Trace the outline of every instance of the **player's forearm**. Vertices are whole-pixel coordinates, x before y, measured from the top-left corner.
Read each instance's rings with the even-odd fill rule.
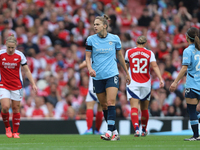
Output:
[[[30,71],[28,71],[30,70],[26,71],[26,73],[25,73],[31,84],[31,85],[35,85],[35,82]]]
[[[91,59],[91,52],[86,52],[86,63],[88,70],[92,69],[91,64],[90,57]]]
[[[121,51],[117,52],[117,58],[119,61],[119,62],[123,68],[126,73],[127,74],[128,74],[128,70],[125,63],[124,56],[123,58],[122,54]]]
[[[177,77],[174,81],[176,83],[178,83],[180,79],[184,76],[186,72],[188,67],[186,66],[182,66],[182,67]]]
[[[129,68],[129,63],[127,63],[126,65],[127,71]]]
[[[153,69],[160,81],[162,80],[162,77],[158,66],[156,65],[152,67]]]
[[[85,67],[87,67],[86,61],[84,61],[79,65],[79,69],[81,69]]]

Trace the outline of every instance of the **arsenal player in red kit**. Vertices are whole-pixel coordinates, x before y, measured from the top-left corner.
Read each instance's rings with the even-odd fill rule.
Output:
[[[25,73],[31,84],[34,91],[36,92],[37,90],[34,80],[30,71],[27,64],[27,61],[23,53],[17,50],[16,51],[17,42],[16,38],[12,35],[8,37],[6,41],[6,45],[7,49],[4,49],[0,50],[0,90],[1,112],[2,118],[5,125],[6,132],[6,136],[9,138],[20,138],[19,135],[18,130],[20,123],[20,103],[23,97],[23,93],[22,86],[23,88],[22,79],[21,67],[24,69]],[[12,133],[11,128],[9,122],[9,111],[10,105],[12,108],[13,115],[12,122],[13,127],[13,131]]]
[[[147,135],[147,131],[146,129],[149,117],[148,110],[149,101],[150,99],[151,87],[150,66],[152,67],[159,79],[160,83],[160,87],[163,87],[164,85],[163,79],[162,79],[160,71],[156,62],[155,56],[153,52],[149,50],[148,50],[144,47],[147,41],[146,37],[144,36],[139,36],[137,39],[137,47],[127,50],[125,56],[125,60],[127,64],[127,68],[129,68],[129,73],[131,77],[131,82],[127,87],[127,97],[129,102],[130,100],[131,110],[131,118],[132,122],[135,132],[134,136],[136,137],[140,136],[139,128],[138,113],[138,105],[140,101],[141,114],[141,118],[142,130],[141,136],[145,136]]]

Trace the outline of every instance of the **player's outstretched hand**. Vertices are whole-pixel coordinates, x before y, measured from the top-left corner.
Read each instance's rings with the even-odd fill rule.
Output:
[[[91,70],[90,68],[89,73],[91,77],[96,77],[96,72],[92,69]]]
[[[32,85],[32,89],[36,92],[37,92],[37,87],[34,83],[34,85]]]
[[[131,79],[129,74],[127,74],[126,77],[126,83],[129,85],[131,83]]]
[[[170,92],[174,92],[177,86],[177,83],[175,82],[173,82],[170,87],[170,89],[169,87]]]

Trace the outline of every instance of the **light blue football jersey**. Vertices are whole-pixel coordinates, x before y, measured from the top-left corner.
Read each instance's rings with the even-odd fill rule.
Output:
[[[199,51],[196,49],[194,44],[191,44],[184,50],[183,55],[182,65],[187,65],[188,67],[187,71],[186,88],[191,88],[196,89],[194,92],[198,93],[199,95],[200,93],[200,92],[196,91],[197,90],[198,90],[200,91],[200,51]]]
[[[114,76],[119,74],[117,64],[116,54],[116,50],[120,50],[121,48],[121,42],[118,36],[108,33],[106,37],[104,38],[100,38],[97,34],[89,36],[87,39],[86,44],[86,51],[90,51],[91,53],[92,63],[92,67],[96,72],[96,77],[93,77],[93,79],[97,80],[106,79]]]

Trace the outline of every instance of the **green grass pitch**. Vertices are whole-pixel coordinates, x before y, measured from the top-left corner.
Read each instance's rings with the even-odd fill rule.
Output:
[[[184,138],[187,138],[191,136],[156,136],[150,135],[146,137],[138,137],[136,138],[131,135],[125,136],[121,136],[121,141],[107,141],[101,140],[99,135],[56,135],[51,135],[53,134],[47,135],[33,135],[21,134],[20,139],[8,138],[4,135],[0,135],[0,149],[5,150],[166,150],[186,150],[190,149],[193,150],[197,149],[199,150],[200,146],[200,141],[183,141]]]

